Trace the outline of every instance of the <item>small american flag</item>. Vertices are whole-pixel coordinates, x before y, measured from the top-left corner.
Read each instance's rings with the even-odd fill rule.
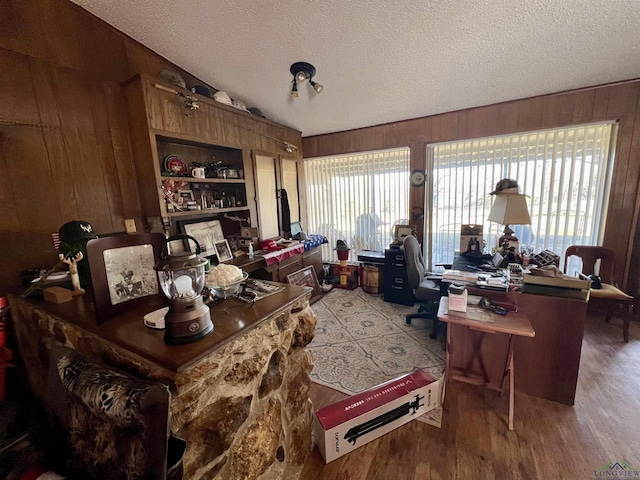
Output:
[[[59,234],[57,233],[53,233],[51,234],[53,243],[55,250],[59,250],[59,246],[61,242],[60,243]]]

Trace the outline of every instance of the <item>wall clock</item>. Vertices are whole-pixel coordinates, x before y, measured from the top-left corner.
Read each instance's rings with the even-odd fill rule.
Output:
[[[423,186],[426,180],[426,175],[424,171],[422,170],[416,169],[411,172],[410,181],[412,186],[417,187]]]

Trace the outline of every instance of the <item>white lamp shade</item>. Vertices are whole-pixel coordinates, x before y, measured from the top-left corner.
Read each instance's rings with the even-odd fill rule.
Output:
[[[496,195],[487,220],[505,225],[527,225],[531,224],[531,220],[526,201],[526,195],[517,193],[505,193]]]

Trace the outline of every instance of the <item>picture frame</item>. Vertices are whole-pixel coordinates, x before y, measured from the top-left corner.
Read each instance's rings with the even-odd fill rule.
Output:
[[[394,239],[402,240],[405,237],[413,234],[416,230],[415,225],[394,225]]]
[[[287,275],[287,283],[292,285],[305,286],[310,287],[312,290],[310,304],[314,303],[322,297],[322,292],[313,266],[308,266],[291,274]]]
[[[144,233],[138,234],[106,237],[89,240],[86,247],[92,283],[95,305],[96,322],[100,324],[131,309],[143,306],[164,304],[165,298],[158,283],[157,274],[153,268],[161,256],[166,244],[166,236],[161,233]]]
[[[292,238],[296,236],[299,233],[304,232],[304,229],[300,221],[295,221],[297,222],[291,222],[290,227],[290,233]]]
[[[183,198],[183,203],[189,201],[195,201],[194,193],[192,190],[188,189],[184,189],[182,190],[178,190],[178,195],[182,200]]]
[[[216,218],[201,219],[177,222],[181,232],[194,238],[198,241],[201,251],[201,255],[206,257],[218,254],[215,245],[215,244],[225,239],[220,220]],[[188,243],[184,245],[186,249],[191,250]]]
[[[229,244],[227,240],[224,239],[215,243],[215,248],[218,258],[219,262],[224,262],[233,259],[233,255]]]

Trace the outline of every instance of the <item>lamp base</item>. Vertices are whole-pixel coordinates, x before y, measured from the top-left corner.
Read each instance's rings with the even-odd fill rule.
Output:
[[[205,305],[201,296],[199,296],[191,302],[175,302],[170,304],[169,310],[165,317],[165,333],[164,337],[165,343],[173,345],[180,345],[194,342],[204,337],[213,331],[214,328],[211,320],[209,307]]]
[[[498,245],[500,248],[507,249],[514,247],[516,252],[518,252],[519,246],[519,242],[518,238],[514,235],[514,231],[506,224],[504,229],[503,234],[498,241]]]

